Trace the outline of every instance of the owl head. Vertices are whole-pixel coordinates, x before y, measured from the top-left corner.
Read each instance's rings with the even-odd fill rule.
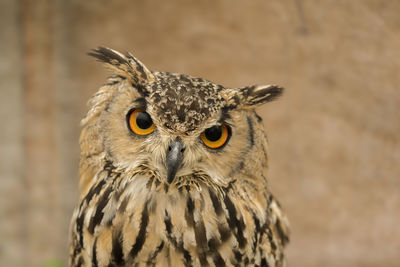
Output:
[[[254,110],[257,106],[275,99],[282,93],[283,89],[277,86],[251,86],[240,88],[227,88],[201,78],[192,77],[188,75],[151,71],[129,53],[123,54],[108,48],[101,47],[89,53],[110,68],[112,75],[107,82],[89,101],[90,110],[82,121],[83,129],[80,141],[81,147],[81,184],[84,188],[104,164],[112,163],[116,167],[127,172],[138,170],[151,171],[160,183],[179,186],[192,183],[203,183],[213,186],[226,186],[235,179],[259,179],[267,166],[267,144],[261,120]]]

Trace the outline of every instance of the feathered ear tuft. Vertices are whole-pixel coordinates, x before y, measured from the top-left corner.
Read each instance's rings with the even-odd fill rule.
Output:
[[[260,105],[274,100],[278,98],[282,94],[284,89],[281,87],[273,85],[264,85],[262,86],[251,86],[235,89],[228,89],[223,93],[223,97],[224,97],[227,103],[227,107],[231,109],[243,109],[254,108]]]
[[[154,78],[153,74],[138,60],[129,53],[123,54],[119,52],[109,48],[105,47],[98,47],[87,54],[94,57],[100,61],[105,63],[115,72],[129,79],[133,85],[143,85],[152,82]]]

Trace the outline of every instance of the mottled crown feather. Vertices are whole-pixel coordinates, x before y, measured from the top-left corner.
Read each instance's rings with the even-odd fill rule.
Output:
[[[205,121],[221,110],[225,104],[225,100],[221,97],[220,92],[226,89],[222,86],[200,78],[195,78],[188,75],[168,73],[169,72],[154,72],[157,78],[155,82],[150,85],[150,95],[145,99],[151,104],[149,105],[162,121],[160,122],[166,127],[176,132],[180,132],[187,134],[197,129]]]

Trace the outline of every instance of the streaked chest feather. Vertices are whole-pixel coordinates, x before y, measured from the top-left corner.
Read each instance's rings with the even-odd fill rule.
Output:
[[[224,188],[215,188],[202,183],[195,185],[167,186],[158,182],[151,172],[136,173],[129,177],[123,176],[109,169],[100,173],[96,182],[91,187],[75,211],[72,228],[72,237],[71,266],[224,266],[283,266],[282,242],[278,235],[279,227],[271,212],[272,197],[267,194],[253,195],[242,186],[237,186],[235,182]]]

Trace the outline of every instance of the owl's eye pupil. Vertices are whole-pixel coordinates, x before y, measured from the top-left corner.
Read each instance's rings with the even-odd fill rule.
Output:
[[[206,146],[213,149],[222,148],[227,142],[228,141],[231,134],[231,129],[228,125],[224,124],[220,125],[216,125],[209,128],[204,131],[201,135],[201,139]]]
[[[134,134],[143,136],[147,135],[151,133],[155,130],[155,126],[149,114],[143,110],[141,109],[133,109],[128,112],[127,117],[127,121],[128,127]]]
[[[219,126],[214,126],[205,130],[205,135],[207,139],[214,142],[220,139],[222,134],[222,128]]]
[[[153,122],[149,114],[145,112],[142,112],[137,114],[136,121],[137,126],[141,128],[142,129],[147,129],[153,125]]]

